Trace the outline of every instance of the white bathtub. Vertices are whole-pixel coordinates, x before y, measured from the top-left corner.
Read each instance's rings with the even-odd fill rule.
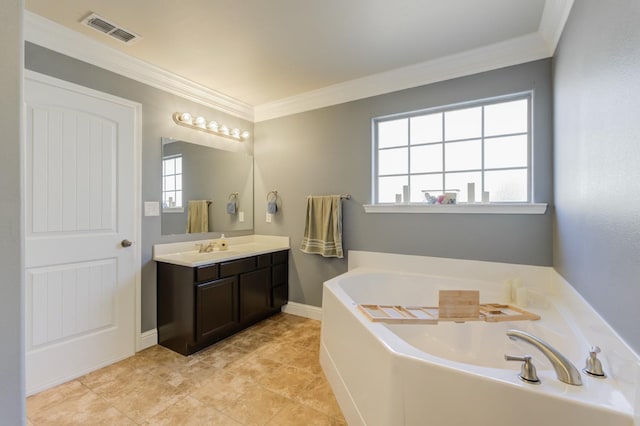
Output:
[[[531,426],[546,425],[640,425],[638,420],[640,363],[638,358],[585,303],[578,295],[549,268],[362,252],[349,252],[349,271],[325,283],[323,293],[322,339],[320,361],[349,425],[464,425]],[[412,305],[437,306],[438,289],[480,289],[481,303],[500,301],[501,281],[508,278],[520,278],[530,291],[528,310],[541,315],[540,321],[441,323],[434,325],[385,324],[370,322],[357,308],[357,304]],[[573,386],[560,382],[547,359],[534,347],[526,343],[510,341],[505,334],[510,328],[526,331],[550,343],[582,370],[590,345],[597,344],[602,348],[601,359],[608,377],[600,380],[582,373],[583,386]],[[504,354],[532,356],[542,383],[538,385],[524,384],[518,377],[521,363],[504,361]]]

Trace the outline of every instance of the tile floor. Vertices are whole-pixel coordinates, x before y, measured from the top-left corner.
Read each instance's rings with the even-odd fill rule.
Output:
[[[27,398],[27,425],[280,425],[347,425],[319,365],[320,321],[281,313],[257,324],[240,333],[188,357],[177,354],[161,346],[154,346],[122,361],[69,382]]]

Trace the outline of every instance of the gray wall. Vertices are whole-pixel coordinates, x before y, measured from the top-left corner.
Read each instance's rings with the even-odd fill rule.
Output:
[[[22,291],[22,244],[21,185],[16,183],[21,181],[21,152],[22,72],[23,54],[22,23],[23,1],[7,1],[2,3],[2,12],[0,16],[0,51],[2,55],[0,71],[0,127],[3,136],[2,151],[0,158],[0,192],[4,200],[0,211],[0,270],[2,270],[2,279],[0,283],[0,372],[0,422],[9,425],[19,425],[25,423],[24,348],[24,295]]]
[[[309,194],[352,194],[352,200],[343,202],[344,249],[363,250],[551,266],[552,258],[551,214],[539,215],[383,214],[365,214],[362,204],[371,203],[371,121],[373,117],[534,89],[534,202],[552,202],[552,145],[551,60],[547,59],[370,98],[258,123],[255,128],[256,234],[290,235],[292,247],[290,275],[290,300],[320,307],[323,281],[345,271],[348,261],[306,254],[298,250],[304,229],[305,197]],[[280,208],[272,223],[265,222],[265,195],[271,189],[278,189]]]
[[[616,330],[636,351],[640,352],[639,302],[640,298],[640,29],[640,3],[636,1],[603,2],[595,0],[575,1],[554,60],[555,180],[554,266]]]
[[[209,135],[176,126],[171,119],[172,112],[185,110],[251,131],[257,141],[256,145],[231,142],[233,147],[253,148],[255,159],[255,233],[290,236],[293,248],[290,275],[290,300],[320,306],[322,282],[346,270],[346,259],[328,259],[298,251],[304,227],[305,196],[311,194],[351,193],[353,199],[344,202],[344,240],[346,249],[367,250],[540,265],[551,265],[551,215],[457,215],[365,214],[361,205],[370,201],[371,151],[371,117],[534,89],[534,202],[552,202],[551,143],[551,85],[550,60],[543,60],[375,97],[259,123],[253,128],[251,123],[217,112],[132,80],[28,43],[26,50],[26,68],[142,103],[143,107],[143,165],[142,197],[144,201],[159,200],[161,187],[160,175],[161,135],[183,140],[209,139]],[[142,217],[142,331],[155,327],[155,265],[151,260],[151,244],[197,238],[202,236],[161,236],[159,217]],[[270,224],[265,223],[266,193],[273,188],[279,191],[280,211]]]
[[[142,107],[142,201],[160,201],[161,193],[161,140],[163,136],[204,144],[211,143],[219,148],[253,153],[253,140],[240,143],[236,141],[213,137],[208,134],[176,125],[172,119],[172,114],[177,111],[189,111],[193,116],[200,115],[230,126],[248,130],[253,134],[253,123],[223,113],[105,70],[71,58],[30,43],[26,43],[25,58],[25,65],[27,69],[35,71],[100,91],[141,103]],[[156,275],[155,264],[152,260],[152,245],[158,243],[200,239],[207,237],[216,237],[220,234],[201,234],[174,236],[161,236],[161,218],[157,217],[142,217],[141,233],[143,238],[140,244],[142,252],[142,332],[156,327]],[[8,178],[7,182],[16,181]]]

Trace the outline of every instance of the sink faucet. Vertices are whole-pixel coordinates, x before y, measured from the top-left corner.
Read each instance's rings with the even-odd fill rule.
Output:
[[[578,386],[582,385],[582,382],[579,370],[565,357],[554,348],[546,342],[531,334],[518,330],[510,330],[505,334],[512,340],[521,340],[532,345],[541,351],[550,361],[556,373],[558,380],[568,384]]]
[[[199,253],[209,252],[213,252],[215,247],[215,243],[211,242],[210,243],[206,245],[204,244],[196,244]]]

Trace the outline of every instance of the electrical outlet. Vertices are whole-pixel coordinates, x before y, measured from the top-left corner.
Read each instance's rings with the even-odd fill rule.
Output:
[[[239,211],[238,216],[239,223],[240,222],[244,222],[245,218],[244,216],[244,212],[243,211]]]
[[[266,221],[267,223],[271,223],[272,221],[272,217],[273,215],[269,213],[266,213]]]

